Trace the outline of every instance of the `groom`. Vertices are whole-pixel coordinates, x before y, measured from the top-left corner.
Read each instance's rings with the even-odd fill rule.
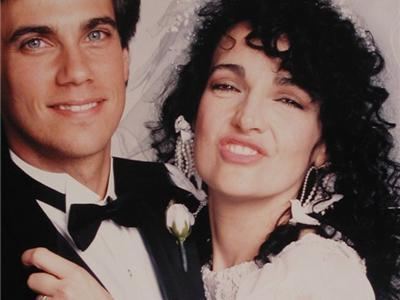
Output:
[[[91,273],[115,299],[201,299],[203,294],[198,262],[188,240],[189,271],[183,270],[177,244],[165,227],[165,209],[170,199],[181,196],[180,191],[170,185],[165,168],[158,164],[117,159],[110,156],[110,139],[120,120],[125,101],[125,91],[129,67],[128,42],[134,34],[139,15],[139,0],[74,0],[64,1],[42,0],[1,0],[2,76],[2,217],[2,299],[34,299],[37,295],[28,288],[26,283],[33,270],[22,266],[21,255],[25,250],[35,247],[44,247],[78,264]]]

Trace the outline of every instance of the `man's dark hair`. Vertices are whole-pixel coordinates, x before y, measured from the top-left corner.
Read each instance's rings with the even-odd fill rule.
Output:
[[[120,36],[121,42],[122,47],[124,48],[128,47],[129,41],[134,35],[136,31],[136,26],[139,19],[140,7],[140,0],[112,0],[117,24],[117,28]]]
[[[135,34],[136,30],[136,26],[139,20],[140,8],[140,0],[112,0],[114,10],[117,24],[117,28],[119,33],[121,44],[123,48],[127,48],[130,40]],[[3,3],[7,0],[1,0],[0,4]]]

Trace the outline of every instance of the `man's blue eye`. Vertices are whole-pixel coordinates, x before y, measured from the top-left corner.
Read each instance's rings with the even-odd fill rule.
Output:
[[[35,38],[36,39],[32,39],[24,43],[22,46],[30,49],[36,49],[41,47],[42,43],[43,42],[39,39]]]
[[[91,32],[90,32],[88,36],[89,38],[89,40],[94,41],[100,40],[102,38],[102,34],[104,34],[100,31],[93,31]]]

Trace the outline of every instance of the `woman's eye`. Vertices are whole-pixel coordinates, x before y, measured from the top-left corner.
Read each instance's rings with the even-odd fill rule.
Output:
[[[276,100],[286,105],[294,107],[300,109],[304,109],[304,107],[295,100],[291,99],[292,98],[283,97],[281,98],[279,98]]]
[[[217,91],[235,92],[240,92],[240,90],[234,86],[230,84],[224,83],[215,83],[211,85],[211,89]]]
[[[105,33],[101,31],[97,30],[95,31],[93,31],[88,34],[88,39],[91,41],[98,41],[103,39],[105,35]]]

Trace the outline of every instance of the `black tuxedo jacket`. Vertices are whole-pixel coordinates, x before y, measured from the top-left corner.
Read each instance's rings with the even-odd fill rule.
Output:
[[[115,189],[117,196],[128,193],[132,193],[133,206],[132,211],[127,212],[137,219],[138,227],[150,256],[158,281],[162,296],[166,299],[174,300],[185,299],[204,299],[204,293],[201,279],[200,266],[194,242],[190,236],[185,243],[187,250],[189,267],[188,272],[184,272],[181,262],[180,252],[175,239],[167,230],[165,224],[165,209],[171,198],[185,197],[184,193],[170,184],[164,165],[155,163],[125,160],[114,158]],[[29,177],[11,161],[8,151],[3,148],[2,155],[2,185],[1,210],[2,250],[1,254],[2,264],[2,299],[35,299],[35,295],[27,286],[26,282],[29,275],[36,270],[22,266],[21,257],[23,251],[35,247],[45,247],[80,265],[90,273],[101,283],[95,275],[58,232],[35,200],[39,189],[41,193],[48,188]]]

